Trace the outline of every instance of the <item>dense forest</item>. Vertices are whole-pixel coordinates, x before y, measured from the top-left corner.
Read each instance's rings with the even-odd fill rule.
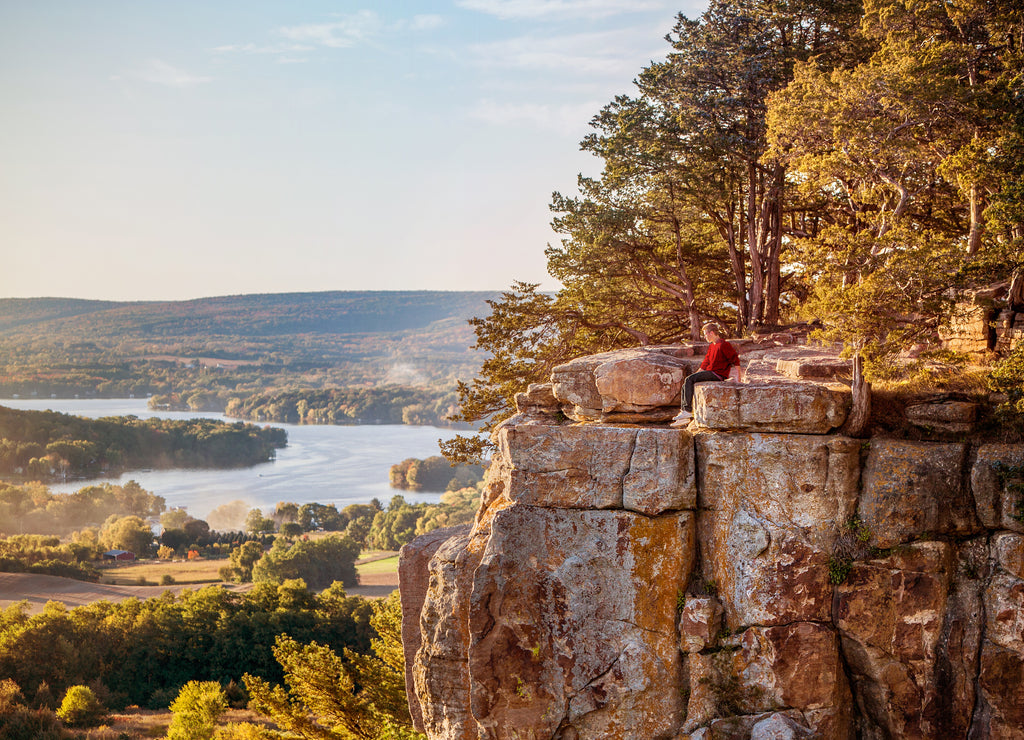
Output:
[[[554,194],[551,206],[562,242],[547,247],[548,271],[564,285],[554,296],[532,284],[518,283],[491,304],[489,317],[475,319],[476,347],[489,355],[475,380],[460,385],[461,418],[490,425],[509,414],[515,392],[547,378],[553,366],[574,356],[626,346],[698,339],[702,322],[713,319],[741,334],[808,317],[822,322],[821,338],[841,341],[865,359],[868,378],[889,373],[895,353],[912,343],[936,347],[938,327],[952,318],[957,291],[1009,280],[1024,267],[1024,17],[1019,2],[872,0],[828,3],[712,0],[704,13],[693,19],[680,15],[668,39],[668,57],[639,71],[634,94],[617,96],[594,117],[582,147],[604,164],[599,177],[580,177],[578,194]],[[465,439],[445,448],[454,459],[480,448]]]
[[[457,412],[457,397],[454,386],[447,389],[422,388],[399,385],[384,385],[373,387],[255,393],[244,398],[232,397],[224,410],[228,416],[255,421],[320,424],[404,424],[446,426],[453,425],[449,418]],[[156,397],[154,401],[158,404],[162,398]]]
[[[126,469],[180,467],[243,467],[273,459],[276,449],[286,446],[287,436],[284,430],[241,423],[229,423],[207,419],[177,420],[121,417],[92,420],[51,411],[21,411],[0,406],[0,474],[23,476],[30,479],[94,476],[101,472],[115,473]]]
[[[35,691],[25,693],[14,678],[0,679],[0,736],[12,740],[67,740],[94,736],[89,729],[103,724],[110,710],[121,707],[132,693],[152,689],[148,704],[174,712],[165,735],[171,740],[274,740],[280,738],[363,738],[367,740],[423,740],[413,729],[405,694],[400,602],[397,594],[374,602],[348,597],[337,587],[313,597],[299,580],[257,590],[241,598],[214,589],[116,605],[103,603],[66,612],[54,607],[29,620],[17,605],[0,614],[0,664],[11,661],[12,653],[3,651],[16,644],[38,651],[40,638],[55,637],[64,647],[80,637],[98,643],[83,650],[84,663],[64,664],[68,673],[50,676],[56,689],[43,677]],[[187,641],[188,649],[170,659],[172,669],[187,660],[202,660],[197,650],[210,647],[216,652],[208,664],[217,665],[221,658],[240,657],[242,664],[219,664],[224,671],[219,679],[190,679],[177,689],[162,685],[138,658],[157,657],[177,639]],[[248,721],[217,727],[217,720],[228,708],[249,706],[287,734]],[[253,655],[230,655],[247,642],[243,631],[254,630],[257,650]],[[276,629],[280,630],[269,649],[276,665],[267,664],[264,639]],[[46,675],[45,669],[28,675],[19,676],[24,683]],[[95,672],[88,683],[69,684],[69,680],[83,680],[88,669]],[[108,685],[123,682],[129,691],[112,692]],[[318,638],[307,642],[292,637],[293,632]],[[239,681],[229,677],[243,667],[249,667]],[[155,639],[155,644],[139,651],[146,639]],[[153,736],[161,730],[146,729],[144,736]],[[96,661],[105,655],[111,663]]]
[[[77,684],[99,686],[108,707],[166,707],[188,680],[213,680],[223,683],[240,682],[245,673],[280,682],[283,673],[272,652],[277,636],[284,633],[301,642],[315,641],[340,652],[345,647],[364,653],[369,650],[371,609],[368,600],[346,596],[340,584],[314,595],[301,580],[259,584],[246,594],[236,594],[216,586],[140,601],[134,598],[115,604],[103,601],[69,610],[53,602],[40,614],[30,615],[22,604],[0,611],[0,675],[15,680],[28,701],[38,701],[40,693],[59,698],[69,686]]]

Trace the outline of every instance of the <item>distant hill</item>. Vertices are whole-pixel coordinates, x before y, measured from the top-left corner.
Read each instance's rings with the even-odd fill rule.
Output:
[[[112,339],[166,337],[182,338],[219,336],[272,337],[287,334],[363,334],[422,329],[438,322],[455,320],[459,322],[488,311],[485,301],[499,295],[489,292],[389,291],[343,292],[331,292],[237,295],[172,302],[117,302],[54,298],[0,299],[0,336],[74,336],[85,341]]]
[[[131,395],[179,395],[167,402],[199,409],[223,409],[229,400],[266,392],[346,387],[367,388],[386,384],[449,389],[474,375],[483,357],[471,348],[475,338],[467,319],[490,314],[486,301],[500,296],[491,292],[389,291],[330,292],[238,295],[169,302],[113,302],[60,298],[0,299],[0,398],[24,395],[127,397]]]
[[[101,301],[67,298],[8,298],[0,300],[0,333],[24,326],[30,326],[51,320],[69,318],[117,307],[123,304],[110,301]]]

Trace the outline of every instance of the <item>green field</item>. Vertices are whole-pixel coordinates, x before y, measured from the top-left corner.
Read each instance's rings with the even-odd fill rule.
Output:
[[[397,573],[399,560],[398,555],[391,556],[375,560],[357,566],[357,572],[361,575],[374,575],[392,573]]]

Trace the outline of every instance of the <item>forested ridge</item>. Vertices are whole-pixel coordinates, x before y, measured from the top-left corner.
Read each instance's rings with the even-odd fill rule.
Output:
[[[49,333],[62,340],[70,336],[88,337],[90,341],[108,341],[127,337],[144,341],[156,337],[265,337],[283,334],[364,334],[419,329],[446,319],[469,317],[492,292],[396,291],[334,291],[326,292],[235,295],[181,301],[151,302],[147,301],[119,302],[56,298],[0,299],[0,336],[9,337]]]
[[[456,379],[473,376],[482,356],[471,348],[473,334],[466,320],[487,310],[485,300],[497,294],[481,292],[384,291],[305,293],[230,296],[187,301],[118,303],[55,298],[0,299],[0,397],[154,397],[156,404],[193,411],[223,411],[231,401],[259,395],[359,388],[364,394],[380,387],[400,386],[418,395],[414,404],[392,402],[379,414],[361,414],[370,423],[401,423],[406,405],[418,406],[407,413],[418,420],[405,423],[443,423],[453,403]],[[332,423],[318,417],[309,423]]]
[[[885,371],[896,352],[914,342],[936,349],[938,328],[952,319],[957,292],[1009,280],[1024,264],[1024,11],[1017,2],[868,0],[832,3],[712,0],[704,13],[693,19],[680,15],[668,38],[668,57],[639,71],[634,93],[617,96],[594,117],[581,147],[603,163],[599,177],[579,177],[578,193],[553,195],[551,207],[561,242],[547,247],[548,271],[565,286],[552,296],[538,291],[538,284],[516,283],[474,323],[477,349],[490,353],[476,379],[460,385],[461,418],[490,425],[510,414],[514,394],[548,378],[552,367],[570,358],[614,348],[698,339],[702,322],[715,319],[738,335],[806,318],[821,322],[820,338],[840,341],[866,359],[868,376]],[[475,444],[465,440],[446,447],[454,458],[471,454]]]

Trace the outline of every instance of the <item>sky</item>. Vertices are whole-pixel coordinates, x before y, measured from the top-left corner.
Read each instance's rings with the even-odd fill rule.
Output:
[[[544,247],[560,238],[551,229],[551,193],[575,194],[577,173],[599,174],[600,161],[578,149],[593,116],[617,95],[634,93],[637,73],[671,51],[665,39],[679,13],[698,16],[706,0],[385,0],[380,2],[228,0],[0,0],[0,297],[60,296],[110,300],[176,300],[228,294],[334,290],[504,290],[517,280],[558,288],[545,269]]]

